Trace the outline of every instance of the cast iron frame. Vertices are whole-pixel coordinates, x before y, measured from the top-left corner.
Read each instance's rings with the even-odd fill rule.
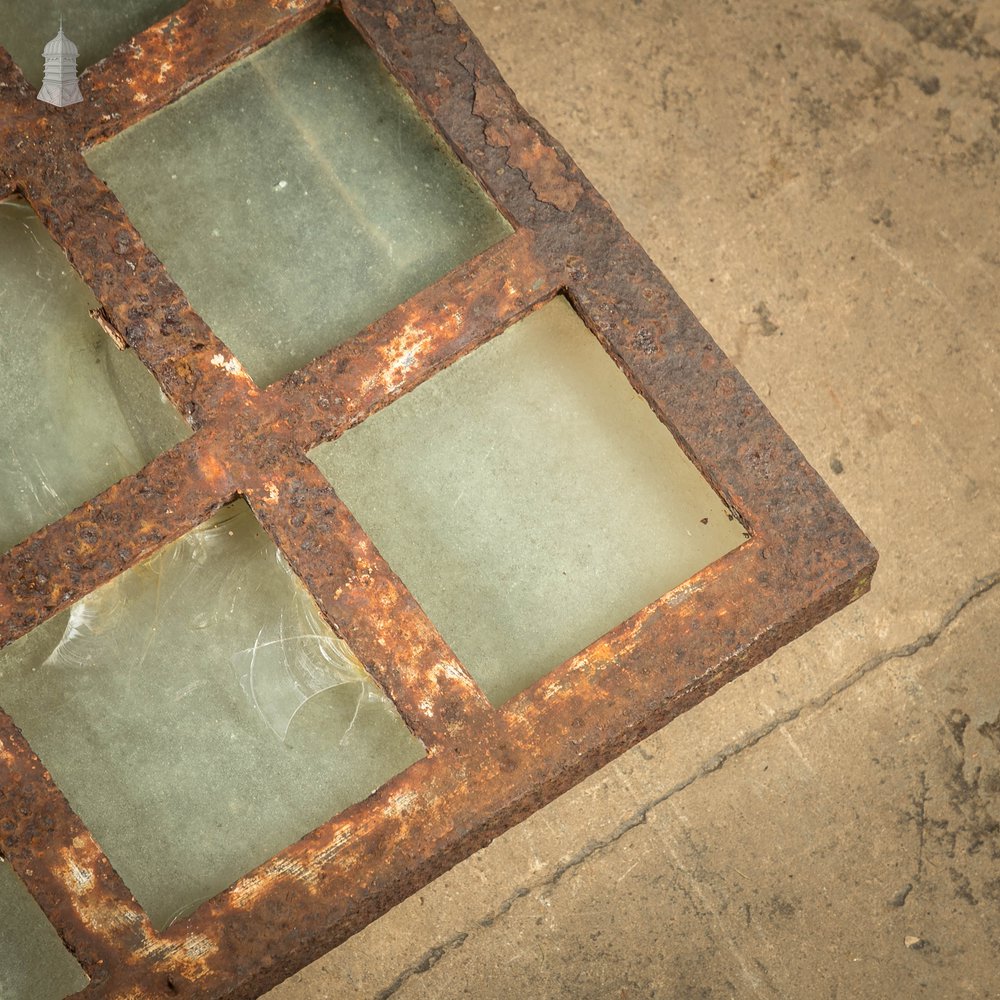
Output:
[[[243,496],[335,630],[345,638],[427,749],[427,757],[198,908],[191,916],[158,934],[9,717],[0,713],[0,852],[7,858],[91,979],[82,997],[254,997],[279,982],[707,695],[867,590],[878,557],[867,539],[562,148],[524,111],[449,0],[343,0],[342,9],[431,123],[488,192],[515,232],[326,354],[266,389],[258,388],[198,315],[132,225],[113,193],[89,170],[82,154],[322,10],[326,0],[244,0],[233,5],[194,0],[82,74],[83,103],[63,110],[40,104],[7,53],[0,49],[0,196],[25,196],[101,304],[101,323],[135,351],[195,430],[190,438],[0,557],[0,643],[8,643],[194,527],[235,496]],[[748,540],[498,709],[493,708],[307,455],[558,294],[563,294],[748,530]]]

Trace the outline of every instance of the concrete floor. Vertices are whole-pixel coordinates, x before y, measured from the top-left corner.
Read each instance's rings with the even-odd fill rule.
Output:
[[[883,557],[871,594],[671,725],[272,993],[273,1000],[459,998],[983,997],[1000,997],[1000,566],[1000,370],[996,316],[1000,315],[1000,2],[963,0],[757,0],[690,3],[583,0],[461,0],[459,7],[524,103],[569,150],[871,537]]]

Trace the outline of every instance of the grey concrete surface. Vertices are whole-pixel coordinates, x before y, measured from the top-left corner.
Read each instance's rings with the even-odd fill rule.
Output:
[[[871,594],[681,718],[270,994],[274,1000],[459,998],[1000,997],[1000,551],[1000,373],[997,320],[1000,310],[1000,3],[942,0],[626,2],[461,0],[458,5],[527,108],[566,146],[872,538],[883,555]]]

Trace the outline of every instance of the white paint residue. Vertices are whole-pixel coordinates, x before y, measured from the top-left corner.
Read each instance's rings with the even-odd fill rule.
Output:
[[[69,862],[70,871],[76,892],[81,895],[88,891],[92,888],[94,881],[93,873],[83,870],[77,865],[75,861],[71,860]]]
[[[215,366],[223,369],[233,375],[249,380],[249,376],[235,357],[226,360],[224,354],[218,353],[211,358],[211,363]]]
[[[459,682],[464,685],[469,684],[469,678],[463,669],[456,662],[439,662],[437,665],[437,672],[443,676]]]

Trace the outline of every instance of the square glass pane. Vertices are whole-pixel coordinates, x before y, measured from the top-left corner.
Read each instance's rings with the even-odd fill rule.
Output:
[[[242,500],[0,652],[0,700],[158,928],[164,927],[422,757],[423,748],[330,628]]]
[[[56,35],[62,17],[65,33],[79,48],[78,68],[79,72],[109,54],[115,47],[169,14],[180,6],[184,0],[33,0],[29,3],[22,0],[6,0],[0,8],[0,43],[12,56],[32,86],[41,87],[44,65],[42,53],[45,44]]]
[[[59,1000],[84,988],[88,983],[88,978],[67,950],[35,901],[7,863],[0,860],[0,999],[5,1000]]]
[[[132,220],[214,332],[224,340],[259,384],[268,384],[335,346],[445,273],[507,235],[511,229],[464,168],[438,138],[343,15],[331,9],[89,153],[88,162],[114,190]]]
[[[186,437],[190,429],[159,390],[154,378],[132,351],[120,351],[88,313],[98,304],[32,210],[22,202],[10,201],[0,204],[0,401],[0,551],[4,551],[36,530],[62,516]]]
[[[331,443],[315,448],[310,454],[493,703],[501,704],[600,636],[745,540],[744,530],[563,298],[558,298]]]

